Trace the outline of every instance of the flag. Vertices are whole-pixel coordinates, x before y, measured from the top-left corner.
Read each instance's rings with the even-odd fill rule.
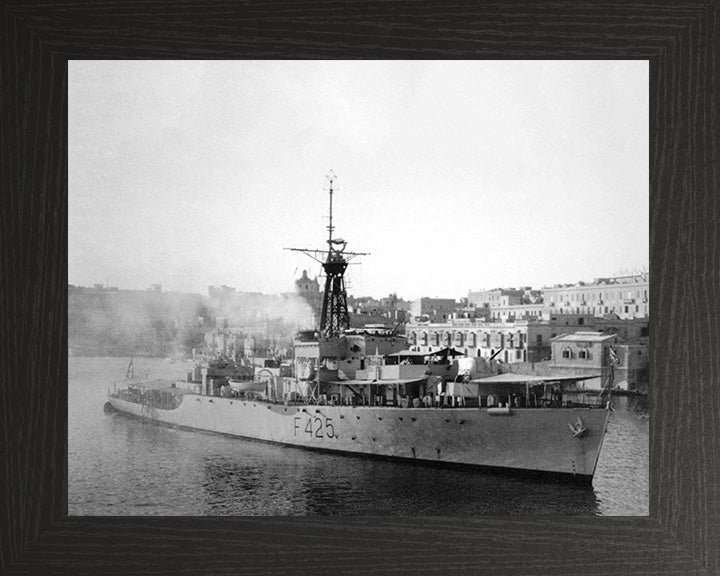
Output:
[[[611,346],[609,347],[609,351],[610,361],[611,365],[618,365],[619,363],[618,357],[615,348]]]
[[[126,374],[126,378],[133,378],[133,364],[134,358],[131,358],[131,359],[128,366]]]

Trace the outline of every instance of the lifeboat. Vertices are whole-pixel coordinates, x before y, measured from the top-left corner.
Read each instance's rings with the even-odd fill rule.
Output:
[[[263,392],[266,386],[265,382],[258,382],[250,380],[241,380],[229,379],[228,382],[229,386],[234,390],[238,392]]]

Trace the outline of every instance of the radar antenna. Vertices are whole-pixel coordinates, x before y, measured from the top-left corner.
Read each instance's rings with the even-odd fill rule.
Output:
[[[350,260],[355,257],[370,254],[366,253],[345,252],[347,242],[341,238],[333,238],[332,201],[336,177],[332,170],[325,176],[329,182],[329,216],[327,250],[319,250],[300,248],[285,248],[289,250],[301,252],[321,263],[326,277],[320,323],[320,331],[326,337],[335,336],[350,327],[344,274]]]

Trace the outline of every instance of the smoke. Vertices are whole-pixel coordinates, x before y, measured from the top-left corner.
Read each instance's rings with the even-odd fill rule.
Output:
[[[166,294],[154,291],[132,291],[70,287],[68,298],[68,343],[72,352],[82,355],[124,355],[165,356],[180,352],[189,345],[195,345],[203,340],[203,326],[210,320],[207,304],[200,295],[170,293]]]
[[[141,291],[94,288],[81,288],[70,286],[68,294],[68,341],[71,353],[79,355],[128,356],[153,356],[188,355],[193,348],[203,348],[205,332],[215,329],[231,328],[249,335],[258,335],[289,343],[296,331],[314,327],[313,310],[306,300],[295,294],[268,295],[257,293],[238,293],[231,289],[223,289],[207,297],[196,294],[168,293],[153,290]]]
[[[286,330],[293,331],[312,328],[314,324],[313,311],[309,303],[303,298],[296,294],[267,295],[258,293],[237,293],[233,292],[228,294],[210,298],[210,307],[216,320],[218,328],[228,327],[250,331],[264,331],[263,327],[269,323],[281,326]]]

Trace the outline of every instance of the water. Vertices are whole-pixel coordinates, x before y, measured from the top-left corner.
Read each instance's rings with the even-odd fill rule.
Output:
[[[469,470],[447,469],[313,452],[192,431],[179,430],[102,412],[108,385],[124,376],[128,360],[121,358],[70,358],[69,363],[68,458],[69,515],[245,515],[648,515],[649,484],[648,421],[635,415],[636,401],[628,398],[615,399],[616,408],[611,417],[592,488],[502,476]],[[135,374],[147,373],[154,378],[183,378],[192,365],[188,363],[170,363],[161,359],[135,359]]]

